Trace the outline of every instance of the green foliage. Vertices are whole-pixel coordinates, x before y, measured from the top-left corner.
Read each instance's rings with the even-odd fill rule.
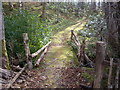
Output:
[[[81,73],[83,78],[87,81],[91,83],[92,83],[94,78],[93,79],[93,75],[91,75],[85,72],[83,72]]]
[[[95,42],[102,39],[103,40],[105,40],[106,32],[107,32],[106,29],[106,24],[104,18],[104,13],[101,11],[99,10],[95,13],[91,14],[87,17],[88,19],[87,23],[86,24],[83,29],[78,31],[79,39],[82,41],[85,37],[86,42],[86,46],[85,51],[88,55],[94,58],[95,56]]]
[[[84,31],[87,32],[85,31],[89,32],[88,35],[90,33],[91,36],[97,38],[95,39],[100,40],[102,36],[103,37],[104,37],[106,33],[106,27],[107,29],[104,17],[104,13],[101,11],[97,11],[99,12],[89,15],[88,19],[89,17],[89,20],[85,26]]]
[[[59,31],[57,30],[61,30],[66,27],[74,23],[75,23],[68,19],[69,20],[67,20],[62,17],[56,15],[56,13],[52,12],[53,13],[47,11],[51,11],[49,10],[45,11],[47,12],[47,19],[43,19],[39,17],[41,15],[38,12],[34,11],[34,12],[30,10],[27,11],[23,10],[20,12],[19,13],[17,9],[13,10],[9,16],[5,15],[5,27],[7,46],[8,51],[9,55],[9,58],[17,58],[21,60],[24,60],[24,56],[25,56],[24,52],[23,39],[23,33],[28,33],[29,39],[29,44],[31,52],[31,53],[35,52],[48,42],[53,34],[53,32],[55,33]]]
[[[37,50],[47,43],[50,39],[51,33],[51,28],[46,26],[48,22],[49,21],[45,20],[44,21],[38,17],[40,15],[37,13],[31,13],[27,11],[21,11],[21,13],[19,13],[19,12],[15,10],[13,14],[9,16],[5,16],[5,32],[7,33],[5,33],[8,49],[7,47],[8,51],[9,54],[10,52],[10,56],[13,56],[15,58],[17,55],[17,58],[21,58],[21,60],[24,55],[23,37],[23,33],[28,33],[29,39],[29,44],[31,51],[31,53],[35,52]]]

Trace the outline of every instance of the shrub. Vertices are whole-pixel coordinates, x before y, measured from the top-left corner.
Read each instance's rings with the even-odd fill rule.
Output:
[[[24,10],[19,13],[17,10],[12,11],[14,12],[13,14],[9,16],[5,16],[4,19],[5,17],[5,34],[7,43],[7,47],[10,58],[11,56],[15,58],[23,59],[23,58],[25,54],[24,54],[23,37],[23,33],[28,33],[29,39],[29,44],[31,52],[32,53],[39,49],[40,48],[47,43],[50,39],[51,34],[51,30],[50,27],[46,27],[48,22],[48,20],[43,20],[45,21],[41,20],[38,16],[40,15],[37,13],[32,13],[28,11],[24,11]]]

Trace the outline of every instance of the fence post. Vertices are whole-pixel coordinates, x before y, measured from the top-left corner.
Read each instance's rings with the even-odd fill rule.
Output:
[[[23,33],[24,45],[25,51],[26,59],[28,66],[29,69],[32,69],[33,68],[32,59],[30,54],[29,43],[28,34],[27,33]]]
[[[95,70],[94,83],[93,88],[100,88],[101,86],[100,87],[101,83],[102,76],[103,66],[103,62],[105,58],[105,46],[106,46],[104,42],[100,41],[97,41],[96,46],[96,57],[95,66]]]
[[[73,37],[73,30],[71,30],[71,41]]]

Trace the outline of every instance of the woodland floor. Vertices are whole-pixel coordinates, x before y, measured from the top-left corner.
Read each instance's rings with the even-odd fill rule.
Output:
[[[61,31],[56,33],[52,38],[52,42],[46,55],[42,61],[39,67],[40,68],[34,69],[32,70],[27,72],[28,74],[28,75],[25,80],[25,82],[21,84],[16,83],[12,86],[17,87],[34,88],[78,88],[80,87],[80,83],[88,85],[91,85],[92,81],[92,76],[90,77],[89,75],[93,73],[93,70],[84,68],[81,68],[77,65],[78,63],[77,59],[72,50],[72,47],[69,46],[67,42],[70,41],[70,31],[73,30],[78,30],[82,29],[85,23],[86,22],[78,21],[77,24],[70,26],[65,29]],[[85,80],[84,78],[84,77],[86,78]],[[87,78],[89,79],[87,80],[86,80]],[[85,72],[88,71],[87,73]]]

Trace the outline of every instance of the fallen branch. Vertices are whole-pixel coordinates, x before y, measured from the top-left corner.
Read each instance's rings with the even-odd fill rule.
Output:
[[[81,45],[74,39],[72,39],[77,47]]]
[[[104,63],[102,64],[106,65],[110,65],[110,61],[105,60],[103,61]],[[114,67],[117,66],[117,63],[113,62],[112,66]]]
[[[21,71],[17,73],[15,77],[11,80],[7,87],[8,90],[16,80],[22,73],[26,68],[27,67],[27,63],[22,69]]]
[[[73,33],[75,32],[72,32],[73,35],[75,39],[78,43],[79,45],[80,43],[78,37]]]
[[[18,66],[12,65],[11,66],[12,70],[16,71],[20,71],[22,68]]]
[[[77,37],[74,33],[72,29],[71,31],[71,40],[73,40],[73,42],[74,42],[78,49],[78,54],[77,52],[78,61],[80,58],[80,52],[81,46],[79,41]]]
[[[35,66],[39,66],[40,61],[41,61],[46,53],[47,53],[48,47],[47,47],[41,55],[39,59],[36,61]]]
[[[37,56],[40,52],[41,54],[41,50],[42,51],[47,47],[50,45],[51,41],[49,42],[44,46],[36,52],[31,55],[33,57]]]
[[[89,63],[91,68],[95,67],[94,66],[94,63],[90,60],[88,56],[85,54],[85,60]]]
[[[83,40],[83,44],[82,42],[81,46],[78,47],[78,60],[79,60],[81,65],[84,65],[85,61],[84,62],[85,58],[85,55],[84,57],[85,51],[84,53],[85,47],[85,40]]]
[[[79,39],[77,37],[74,33],[72,29],[71,32],[71,40],[73,40],[77,47],[78,46],[79,48],[80,44]],[[73,38],[74,36],[74,40]]]

